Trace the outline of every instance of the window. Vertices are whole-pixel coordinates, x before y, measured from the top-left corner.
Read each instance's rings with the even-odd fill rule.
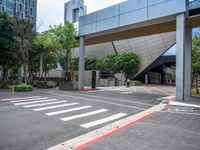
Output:
[[[75,9],[73,9],[73,17],[72,15],[73,19],[72,17],[73,22],[78,22],[79,16],[79,9],[77,8]]]

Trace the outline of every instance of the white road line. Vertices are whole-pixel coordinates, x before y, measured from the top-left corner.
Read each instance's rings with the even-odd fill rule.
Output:
[[[145,87],[142,88],[148,92],[149,93],[153,93]]]
[[[28,108],[40,106],[44,106],[49,105],[63,103],[68,101],[63,100],[65,101],[60,101],[48,103],[37,104],[33,105],[26,105],[22,107],[27,108]]]
[[[20,100],[10,101],[11,103],[20,102],[33,101],[39,100],[48,99],[48,97],[42,97],[40,98],[36,98],[30,99]]]
[[[117,121],[113,123],[107,125],[98,129],[96,129],[87,133],[69,140],[65,142],[59,144],[46,150],[60,150],[81,149],[85,149],[86,147],[85,145],[89,143],[93,143],[95,140],[96,142],[100,139],[105,136],[106,137],[113,135],[113,134],[121,131],[126,128],[127,128],[144,119],[153,115],[157,112],[159,112],[165,108],[168,105],[160,104],[158,105],[157,105],[139,113]]]
[[[161,92],[166,94],[169,95],[170,95],[170,94],[164,91],[159,89],[160,88],[155,88],[154,86],[153,90],[154,89]]]
[[[135,86],[134,88],[134,92],[136,93],[137,92],[137,88]]]
[[[70,103],[66,104],[58,105],[53,106],[45,107],[33,109],[35,111],[39,111],[52,109],[64,107],[69,106],[77,105],[80,103]]]
[[[17,103],[13,104],[17,106],[20,105],[34,104],[46,102],[57,101],[57,99],[46,99],[48,100],[35,101],[29,102]]]
[[[57,93],[57,95],[62,95],[66,97],[75,98],[83,100],[99,102],[113,105],[126,107],[134,109],[143,110],[145,110],[145,108],[138,107],[129,105],[121,104],[107,101],[103,100],[93,99],[84,97],[80,97],[71,95],[68,94],[68,95]],[[55,92],[54,94],[56,94]]]
[[[172,101],[171,100],[170,105],[179,106],[192,107],[196,108],[200,108],[200,105],[190,104],[179,102]]]
[[[3,101],[11,100],[15,100],[19,99],[19,100],[31,98],[38,98],[42,96],[33,96],[31,97],[18,97],[5,99],[0,99]]]
[[[45,114],[49,116],[56,115],[66,113],[76,111],[84,109],[90,108],[93,106],[85,106],[81,107],[69,109],[58,111],[47,113]]]
[[[65,121],[67,121],[75,119],[89,116],[97,114],[108,111],[107,109],[101,109],[99,110],[90,112],[77,115],[71,116],[65,118],[61,118],[60,120]]]
[[[105,97],[98,96],[92,95],[83,94],[79,94],[75,93],[77,94],[73,93],[74,94],[67,92],[62,92],[58,93],[53,93],[55,94],[66,94],[66,93],[71,95],[72,96],[85,96],[93,98],[106,99],[114,101],[128,102],[129,103],[138,104],[150,106],[155,106],[147,103],[144,103],[140,102],[127,100],[123,99],[117,99]],[[65,96],[67,95],[63,95]]]
[[[98,120],[88,123],[80,125],[80,126],[84,128],[88,128],[98,125],[111,121],[118,119],[127,115],[128,114],[122,113],[120,113],[109,117]]]

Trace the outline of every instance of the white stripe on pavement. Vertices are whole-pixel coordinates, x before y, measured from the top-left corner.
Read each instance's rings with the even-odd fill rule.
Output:
[[[22,106],[25,108],[29,108],[33,107],[44,106],[49,105],[63,103],[68,101],[63,100],[65,101],[60,101],[48,103],[37,104],[33,105],[28,105]]]
[[[61,114],[74,111],[80,110],[88,108],[91,108],[93,106],[85,106],[81,107],[69,109],[58,111],[47,113],[45,114],[49,116]]]
[[[35,98],[22,100],[18,100],[10,101],[11,103],[20,102],[33,101],[39,100],[48,99],[48,97],[42,97],[40,98]]]
[[[179,102],[173,101],[172,101],[168,104],[176,106],[182,106],[185,107],[183,106],[188,107],[200,108],[200,105],[191,104]]]
[[[53,109],[63,107],[70,106],[77,105],[80,103],[70,103],[66,104],[58,105],[53,106],[45,107],[33,109],[35,111],[39,111]]]
[[[108,111],[107,109],[101,109],[99,110],[90,112],[77,115],[71,116],[65,118],[61,118],[60,120],[65,121],[67,121],[75,119],[89,116],[97,114]]]
[[[49,99],[45,100],[35,101],[30,102],[16,103],[13,105],[21,105],[34,104],[46,102],[57,101],[57,99]]]
[[[128,114],[122,113],[120,113],[109,117],[98,120],[88,123],[80,125],[81,127],[88,128],[98,125],[111,121],[118,119],[127,115]]]
[[[38,98],[42,96],[33,96],[31,97],[18,97],[5,99],[0,99],[3,101],[12,100],[23,99],[34,98]]]

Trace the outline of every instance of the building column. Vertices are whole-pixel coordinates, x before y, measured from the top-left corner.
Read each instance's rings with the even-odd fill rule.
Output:
[[[184,52],[185,46],[185,16],[183,12],[182,14],[178,14],[176,18],[176,99],[184,101],[184,89],[185,71],[184,73],[185,60],[184,56],[185,50]]]
[[[85,65],[85,39],[84,37],[80,37],[79,42],[79,69],[78,84],[79,90],[83,90],[84,88],[84,79]]]
[[[192,75],[192,28],[190,27],[186,27],[185,42],[185,85],[184,83],[185,87],[184,94],[186,97],[190,97],[191,95],[191,91]]]

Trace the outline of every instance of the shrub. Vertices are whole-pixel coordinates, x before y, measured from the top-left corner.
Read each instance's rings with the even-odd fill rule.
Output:
[[[0,89],[7,89],[8,87],[8,85],[6,83],[0,82]]]
[[[18,92],[32,92],[33,91],[33,87],[31,85],[23,84],[18,84],[20,85],[15,85],[15,91]]]

